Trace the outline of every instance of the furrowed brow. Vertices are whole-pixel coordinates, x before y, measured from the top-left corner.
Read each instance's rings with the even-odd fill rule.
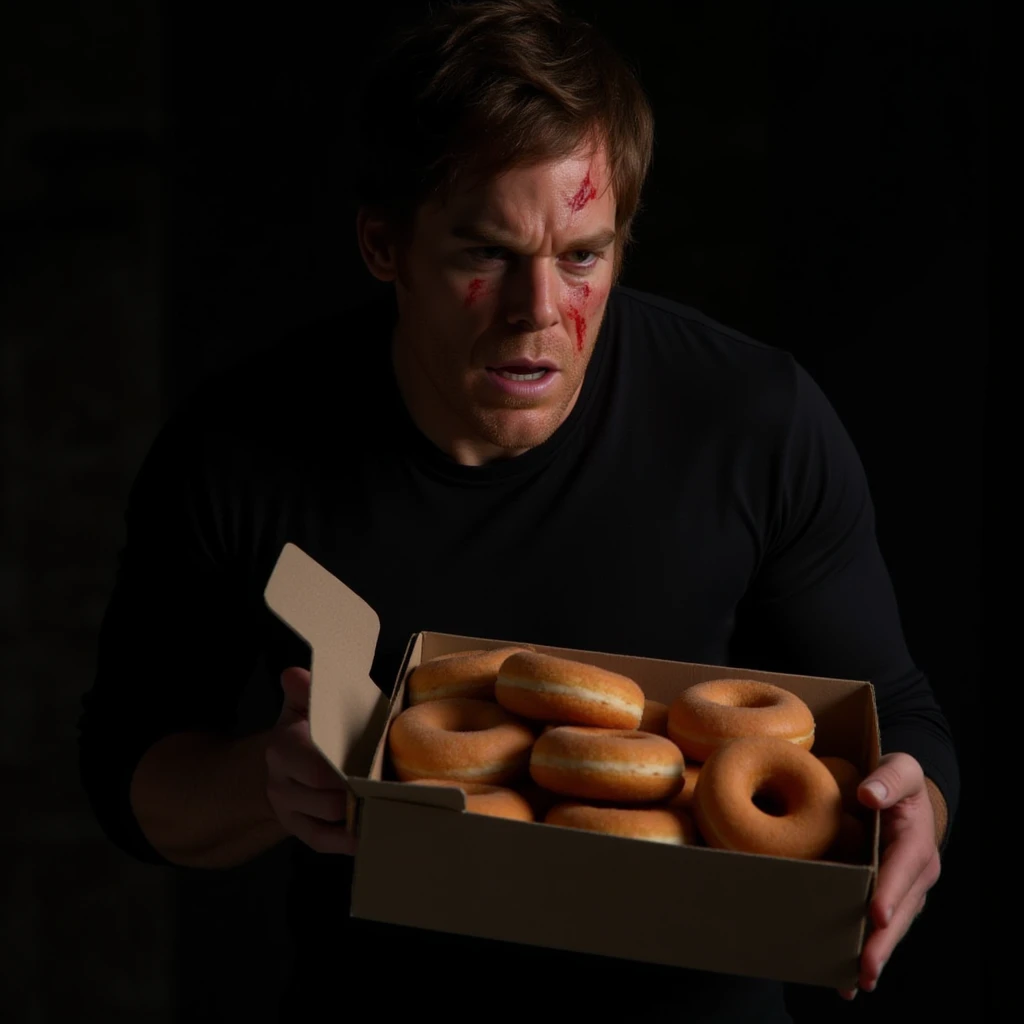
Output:
[[[514,251],[516,246],[514,240],[498,231],[474,224],[462,224],[452,228],[452,236],[458,239],[472,242],[481,246],[506,248]],[[604,230],[588,236],[575,239],[564,247],[564,251],[584,250],[589,251],[600,251],[613,243],[616,237],[615,230]]]

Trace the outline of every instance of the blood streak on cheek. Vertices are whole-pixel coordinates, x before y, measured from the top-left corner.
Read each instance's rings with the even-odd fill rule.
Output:
[[[585,317],[581,311],[574,306],[569,306],[568,310],[568,314],[575,324],[577,339],[577,351],[582,352],[584,346],[587,326]]]
[[[481,293],[486,283],[481,279],[473,279],[469,284],[464,306],[469,309]]]
[[[585,307],[591,296],[591,287],[589,283],[584,282],[572,287],[582,297],[577,304],[568,306],[568,314],[575,324],[577,339],[577,350],[581,353],[584,347],[587,325],[585,313],[581,307]]]
[[[596,197],[597,193],[597,189],[591,181],[589,170],[580,187],[569,203],[570,209],[574,212],[578,212],[584,208],[587,203]]]

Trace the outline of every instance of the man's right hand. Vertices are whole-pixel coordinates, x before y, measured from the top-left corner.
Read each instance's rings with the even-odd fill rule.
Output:
[[[266,751],[268,774],[267,795],[274,812],[285,829],[317,852],[354,855],[356,839],[345,830],[347,790],[343,781],[311,742],[308,718],[310,672],[293,666],[285,670],[281,677],[284,699],[280,717],[271,731]]]

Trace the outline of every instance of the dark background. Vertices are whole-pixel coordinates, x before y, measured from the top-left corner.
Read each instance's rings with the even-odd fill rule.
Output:
[[[313,15],[295,8],[143,2],[51,2],[4,6],[0,19],[6,113],[0,162],[0,437],[0,761],[6,806],[0,852],[0,999],[9,1020],[199,1021],[214,1014],[266,1022],[290,955],[282,933],[284,867],[279,850],[236,872],[173,874],[136,864],[106,843],[92,820],[77,781],[75,741],[79,697],[90,684],[96,632],[113,579],[127,489],[165,413],[216,368],[273,340],[278,332],[359,300],[375,286],[357,258],[350,205],[331,182],[346,145],[340,126],[342,101],[366,42],[410,2]],[[792,988],[792,1012],[799,1022],[903,1019],[908,1013],[982,1021],[984,937],[981,932],[978,825],[984,764],[979,688],[988,644],[982,621],[982,474],[988,354],[988,8],[982,3],[608,3],[571,5],[605,29],[636,66],[656,110],[657,152],[623,283],[689,303],[723,322],[795,353],[830,396],[862,454],[877,506],[880,541],[892,574],[911,651],[930,676],[959,744],[963,782],[962,808],[929,906],[889,964],[877,992],[844,1004],[832,991]],[[243,708],[255,726],[274,709]]]

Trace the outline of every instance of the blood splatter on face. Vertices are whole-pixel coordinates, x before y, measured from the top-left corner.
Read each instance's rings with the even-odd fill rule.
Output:
[[[570,210],[575,213],[581,211],[586,205],[586,204],[598,196],[596,187],[591,180],[590,172],[588,171],[579,189],[569,202]]]
[[[473,279],[469,284],[464,304],[466,308],[470,308],[481,293],[486,283],[481,279]]]
[[[575,325],[577,340],[577,351],[582,352],[584,348],[587,326],[584,308],[591,295],[591,287],[589,283],[583,282],[573,286],[573,290],[579,293],[580,297],[577,303],[568,307],[568,315]]]
[[[577,351],[582,352],[584,347],[587,325],[585,315],[575,306],[569,306],[568,311],[568,315],[573,321],[575,325],[577,340]]]

